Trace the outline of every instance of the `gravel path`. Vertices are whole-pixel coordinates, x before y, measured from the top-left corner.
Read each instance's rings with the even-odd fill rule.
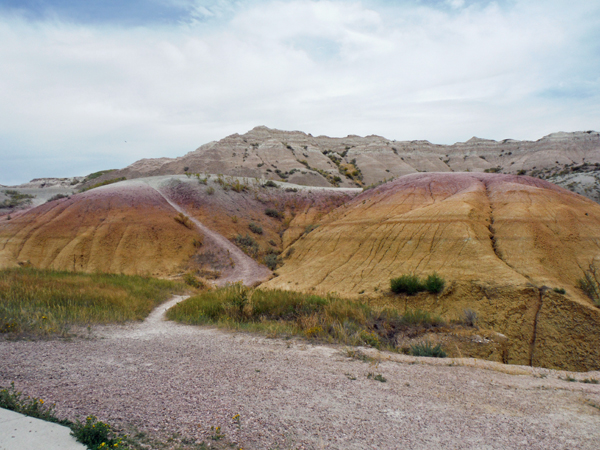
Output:
[[[193,440],[210,442],[210,426],[221,426],[226,437],[247,449],[287,448],[328,449],[420,449],[442,448],[467,449],[597,449],[600,438],[600,409],[590,405],[590,401],[600,406],[600,385],[564,381],[558,378],[566,374],[544,369],[482,364],[489,369],[457,366],[461,361],[400,358],[400,363],[384,359],[378,365],[349,358],[342,347],[312,345],[293,340],[288,341],[177,324],[163,320],[164,311],[183,297],[178,297],[161,306],[142,323],[93,329],[91,338],[41,341],[0,341],[0,383],[5,386],[14,381],[18,389],[57,404],[57,414],[72,418],[93,414],[120,427],[133,426],[164,442],[176,433]],[[517,376],[497,371],[503,367],[526,374]],[[385,376],[386,383],[368,377],[369,372]],[[240,427],[231,418],[240,413]],[[576,374],[579,379],[600,374]]]

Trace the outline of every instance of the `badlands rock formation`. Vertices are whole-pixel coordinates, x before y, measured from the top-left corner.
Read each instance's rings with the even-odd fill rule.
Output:
[[[448,318],[459,318],[466,307],[477,311],[483,325],[506,335],[510,342],[506,362],[559,368],[600,369],[600,309],[576,287],[585,270],[600,258],[600,206],[590,200],[537,178],[513,175],[433,173],[410,175],[365,192],[335,211],[329,218],[318,223],[319,227],[297,240],[286,252],[287,258],[277,277],[266,283],[266,287],[323,293],[336,292],[345,297],[372,299],[401,308],[420,308],[439,313]],[[447,288],[438,296],[424,294],[413,297],[383,295],[389,291],[390,278],[412,273],[423,276],[434,272],[440,274],[447,282]],[[554,292],[552,288],[565,289],[565,296]]]
[[[201,184],[197,179],[180,176],[126,181],[98,188],[63,199],[52,201],[31,209],[0,218],[0,268],[26,264],[39,268],[171,276],[192,269],[211,277],[228,278],[235,269],[235,263],[228,249],[208,238],[190,221],[186,225],[174,220],[179,214],[179,208],[208,228],[233,241],[236,236],[250,236],[257,245],[244,249],[261,262],[267,255],[280,253],[284,242],[281,237],[286,229],[289,236],[298,236],[304,232],[305,227],[348,200],[353,193],[341,190],[313,192],[294,189],[268,188],[231,178],[223,179],[212,178]],[[249,227],[252,222],[260,229],[260,234],[252,232]],[[276,211],[276,217],[265,215],[267,209]],[[290,225],[292,215],[297,216],[294,225]],[[233,190],[239,185],[240,193]]]
[[[438,145],[425,141],[395,141],[379,136],[358,137],[353,135],[343,138],[317,137],[298,131],[282,131],[260,126],[243,135],[235,134],[215,142],[208,143],[180,158],[165,158],[141,160],[124,169],[106,174],[92,182],[119,177],[133,178],[157,175],[182,174],[186,171],[249,177],[259,177],[312,186],[363,186],[418,172],[475,172],[494,171],[513,174],[521,173],[550,179],[554,182],[596,200],[600,200],[599,168],[600,164],[600,133],[593,131],[566,133],[553,133],[534,142],[507,139],[499,142],[474,137],[466,142],[449,145]]]

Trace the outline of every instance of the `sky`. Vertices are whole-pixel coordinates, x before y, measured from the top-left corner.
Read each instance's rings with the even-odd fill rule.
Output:
[[[286,130],[298,130],[318,136],[378,135],[397,140],[425,139],[435,143],[450,144],[472,138],[536,140],[555,131],[600,130],[600,1],[594,0],[366,0],[358,1],[316,0],[0,0],[0,185],[14,185],[39,177],[69,177],[111,168],[122,168],[142,158],[181,156],[203,144],[236,133],[242,134],[259,125]]]

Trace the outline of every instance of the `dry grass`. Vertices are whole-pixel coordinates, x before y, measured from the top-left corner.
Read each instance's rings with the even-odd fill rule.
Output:
[[[364,303],[352,301],[333,296],[322,297],[293,291],[250,289],[238,283],[224,288],[205,292],[190,298],[170,309],[166,314],[169,319],[190,324],[210,324],[231,329],[260,332],[271,337],[295,335],[322,341],[343,343],[349,345],[367,345],[378,348],[395,349],[397,336],[406,332],[420,333],[445,326],[441,318],[422,311],[408,311],[402,315],[397,309],[376,310]]]
[[[93,274],[40,270],[28,268],[0,270],[0,333],[48,335],[53,334],[66,335],[71,325],[84,325],[122,322],[143,319],[159,304],[167,299],[174,293],[182,293],[186,288],[182,283],[145,277],[108,274]]]

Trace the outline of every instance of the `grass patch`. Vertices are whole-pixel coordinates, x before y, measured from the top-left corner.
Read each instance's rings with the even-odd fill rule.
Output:
[[[78,192],[83,192],[103,186],[115,183],[126,180],[126,177],[118,177],[120,178],[116,178],[107,180],[100,182],[88,187],[83,188]]]
[[[366,345],[377,348],[396,349],[397,336],[409,332],[414,335],[445,326],[444,322],[441,318],[422,311],[408,311],[403,314],[394,309],[375,310],[365,303],[343,299],[330,295],[326,297],[290,291],[253,289],[236,284],[223,288],[205,292],[183,301],[166,312],[169,319],[184,323],[200,325],[215,325],[231,329],[261,332],[273,337],[294,335],[329,342],[335,342],[350,345]]]
[[[412,345],[410,349],[410,354],[414,356],[436,357],[441,358],[445,358],[447,355],[439,343],[434,347],[430,342],[421,343]]]
[[[0,270],[0,333],[5,333],[46,335],[53,334],[66,335],[71,325],[83,325],[113,323],[144,319],[157,305],[166,300],[174,293],[183,293],[186,288],[182,283],[145,277],[110,274],[90,274],[61,271],[41,270],[30,268],[17,268]]]
[[[13,382],[10,387],[0,389],[0,407],[6,409],[32,417],[59,424],[70,426],[71,422],[65,420],[61,420],[57,418],[54,412],[54,405],[47,404],[43,399],[26,396],[21,392],[16,390]]]
[[[418,276],[407,274],[401,276],[390,280],[390,287],[392,292],[397,294],[402,293],[409,295],[414,295],[420,292],[427,291],[431,293],[441,293],[445,285],[445,280],[435,273],[428,275],[425,280],[421,280]]]

